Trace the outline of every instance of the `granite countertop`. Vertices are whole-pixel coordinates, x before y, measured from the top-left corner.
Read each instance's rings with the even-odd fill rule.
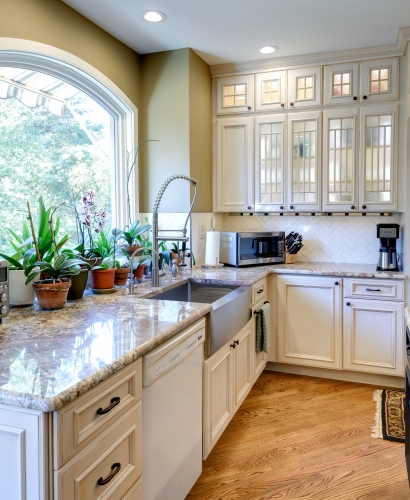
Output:
[[[172,288],[189,281],[250,286],[271,273],[339,276],[369,278],[406,279],[403,273],[376,272],[374,265],[318,263],[298,263],[287,265],[262,266],[247,268],[226,267],[217,271],[197,269],[184,271],[177,281],[165,281],[161,288],[152,288],[149,281],[137,286],[135,296],[129,296],[125,287],[110,295],[94,295],[87,291],[83,300],[68,302],[63,309],[56,311],[43,311],[37,306],[11,309],[10,314],[0,325],[0,403],[46,411],[57,410],[206,314],[211,310],[211,305],[146,299],[166,289]]]

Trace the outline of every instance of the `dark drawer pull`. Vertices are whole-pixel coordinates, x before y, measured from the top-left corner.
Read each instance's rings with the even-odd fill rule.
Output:
[[[381,289],[376,289],[366,288],[366,291],[371,292],[381,292]]]
[[[102,415],[107,413],[120,403],[120,397],[115,397],[111,399],[111,405],[104,409],[100,408],[97,410],[97,414]]]
[[[114,463],[111,467],[111,469],[114,471],[105,479],[104,480],[101,476],[98,480],[97,483],[99,485],[105,485],[111,481],[114,477],[120,470],[121,468],[121,464],[119,463]]]

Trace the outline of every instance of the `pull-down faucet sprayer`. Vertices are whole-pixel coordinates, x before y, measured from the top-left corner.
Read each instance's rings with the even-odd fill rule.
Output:
[[[152,265],[152,286],[159,287],[158,251],[158,241],[182,241],[182,252],[185,253],[186,247],[186,243],[190,239],[186,236],[187,232],[187,226],[197,195],[197,181],[191,177],[181,174],[177,174],[170,177],[164,182],[159,191],[154,204],[153,213],[152,232],[153,230],[153,249],[154,249]],[[169,184],[173,181],[179,179],[187,180],[195,189],[194,195],[184,227],[182,230],[182,236],[174,237],[176,236],[160,236],[157,234],[161,231],[158,227],[158,212],[160,203],[165,192]]]

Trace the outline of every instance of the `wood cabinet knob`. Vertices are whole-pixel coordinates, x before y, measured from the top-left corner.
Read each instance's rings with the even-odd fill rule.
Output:
[[[357,96],[354,96],[353,99],[355,102],[357,100]]]
[[[294,206],[292,205],[290,205],[290,209],[294,209]]]
[[[367,99],[367,95],[364,95],[363,98],[365,101]]]
[[[284,206],[282,205],[279,207],[282,211],[284,208]]]
[[[346,302],[346,306],[350,306],[352,304],[350,302]]]
[[[353,205],[352,204],[351,209],[355,209],[355,205]]]
[[[362,209],[366,209],[367,207],[367,206],[363,204],[362,207]]]
[[[251,106],[248,106],[247,109],[250,110],[251,110]]]
[[[338,283],[340,282],[336,281],[333,283],[337,286],[340,284]]]
[[[247,208],[249,211],[252,207],[251,206],[247,206]]]
[[[281,103],[281,107],[284,108],[285,104],[283,103]]]
[[[290,105],[291,106],[293,107],[294,106],[294,102],[291,102]]]

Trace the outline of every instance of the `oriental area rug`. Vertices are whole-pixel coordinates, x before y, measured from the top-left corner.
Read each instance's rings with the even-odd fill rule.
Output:
[[[404,409],[405,394],[403,391],[391,390],[376,390],[373,395],[373,398],[376,402],[375,424],[372,428],[372,437],[403,443],[405,442],[405,432]]]

